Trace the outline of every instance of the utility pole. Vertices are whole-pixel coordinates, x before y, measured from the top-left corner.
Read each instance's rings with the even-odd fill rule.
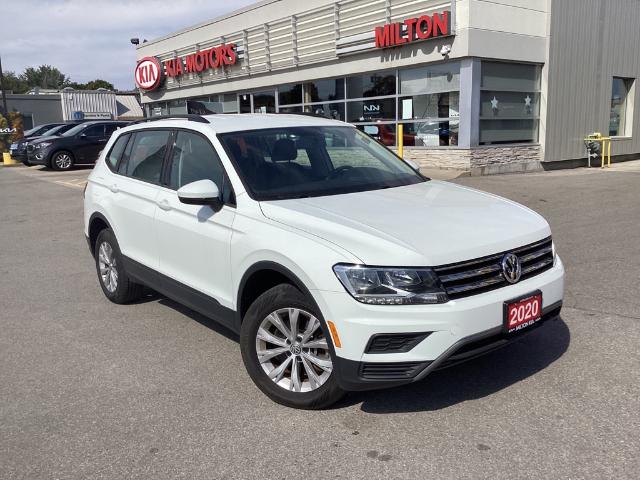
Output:
[[[8,120],[8,111],[6,98],[5,89],[5,85],[4,78],[2,70],[1,57],[0,58],[0,91],[2,96],[3,108],[4,115],[7,117],[7,122]]]

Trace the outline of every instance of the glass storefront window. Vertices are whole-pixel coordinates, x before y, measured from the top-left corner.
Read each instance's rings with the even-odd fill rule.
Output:
[[[389,72],[375,72],[351,77],[347,77],[347,98],[361,98],[381,96],[392,95],[396,94],[396,76],[394,71]]]
[[[168,102],[168,114],[186,114],[187,110],[186,99],[179,99],[177,100],[172,100]]]
[[[306,105],[304,108],[305,112],[310,112],[316,115],[324,116],[328,118],[339,120],[344,120],[344,103],[325,103],[323,104]]]
[[[223,113],[223,108],[221,103],[217,102],[218,96],[214,95],[213,97],[199,97],[187,100],[187,109],[188,113],[201,115],[216,114]]]
[[[294,84],[290,85],[283,85],[278,87],[279,103],[281,105],[298,104],[302,103],[302,84]]]
[[[481,83],[481,88],[485,90],[522,91],[538,91],[540,86],[540,67],[537,65],[497,62],[482,62]]]
[[[441,64],[410,69],[400,70],[399,75],[400,93],[412,95],[419,94],[453,91],[459,90],[460,86],[460,64],[456,62]]]
[[[404,120],[428,118],[454,118],[459,117],[459,92],[448,92],[428,95],[419,95],[411,97],[401,97],[399,100],[399,119]]]
[[[347,103],[347,122],[365,122],[389,120],[396,121],[396,98],[385,98],[383,99],[375,99],[360,101],[351,101]]]
[[[535,65],[495,62],[482,62],[481,71],[480,124],[479,144],[483,145],[507,143],[526,143],[538,141],[538,133],[540,101],[540,66]]]
[[[627,119],[633,119],[633,113],[630,108],[631,102],[628,100],[634,83],[634,79],[629,79],[614,77],[612,87],[610,116],[609,133],[610,136],[631,136],[631,121],[628,122]]]
[[[279,112],[282,113],[300,113],[304,110],[302,110],[302,106],[292,106],[288,107],[279,107]]]
[[[339,100],[344,99],[344,77],[333,79],[323,79],[304,83],[304,102],[309,103]]]
[[[539,114],[539,93],[533,92],[504,92],[482,91],[481,96],[480,117],[485,118],[491,117],[498,118],[536,118]]]
[[[254,113],[275,113],[275,92],[270,90],[271,91],[267,91],[257,92],[253,93],[253,109]]]
[[[237,113],[238,109],[237,100],[237,94],[219,94],[219,100],[222,104],[223,108],[223,113]]]
[[[442,146],[454,146],[458,145],[459,126],[459,121],[439,120],[429,120],[431,121],[408,123],[403,123],[403,140],[405,146],[429,147]]]
[[[360,125],[356,125],[356,128],[362,131],[384,145],[389,146],[395,146],[396,142],[396,123],[376,123],[378,124]]]
[[[518,143],[527,142],[534,142],[538,140],[538,120],[529,120],[525,119],[519,120],[491,120],[481,119],[480,140],[480,144]]]

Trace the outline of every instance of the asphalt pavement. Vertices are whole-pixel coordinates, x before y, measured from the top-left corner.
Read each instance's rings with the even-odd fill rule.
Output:
[[[557,248],[567,268],[566,300],[561,320],[548,324],[519,342],[474,361],[432,374],[420,383],[385,391],[351,394],[332,409],[315,412],[293,410],[270,402],[252,383],[244,369],[235,335],[205,318],[169,300],[152,295],[135,305],[115,306],[101,292],[82,231],[82,187],[89,170],[60,173],[20,167],[0,169],[0,479],[132,479],[136,478],[237,479],[396,479],[637,478],[640,467],[640,168],[633,162],[604,172],[597,169],[459,179],[453,181],[507,196],[542,213],[551,223]]]

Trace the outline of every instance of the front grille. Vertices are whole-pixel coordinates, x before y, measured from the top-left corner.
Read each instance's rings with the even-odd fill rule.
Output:
[[[478,294],[503,287],[509,285],[502,272],[501,261],[505,254],[512,253],[518,256],[522,267],[521,280],[537,275],[553,267],[552,239],[549,237],[541,241],[519,248],[469,261],[441,266],[434,269],[438,276],[450,299],[460,298]]]
[[[429,336],[433,332],[425,332],[423,333],[404,333],[382,334],[376,334],[371,337],[365,350],[365,353],[402,353],[407,352],[414,348],[416,345]]]
[[[427,366],[431,362],[396,362],[392,363],[361,363],[360,376],[365,379],[374,380],[403,380],[410,379],[414,377]]]

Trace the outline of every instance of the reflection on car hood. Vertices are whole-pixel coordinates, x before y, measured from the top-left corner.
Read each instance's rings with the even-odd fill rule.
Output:
[[[311,198],[261,202],[262,211],[266,217],[317,236],[340,246],[359,258],[367,265],[426,266],[441,265],[485,256],[531,243],[551,235],[548,224],[540,215],[521,205],[501,197],[445,182],[429,181],[424,183],[401,187],[349,194]]]

